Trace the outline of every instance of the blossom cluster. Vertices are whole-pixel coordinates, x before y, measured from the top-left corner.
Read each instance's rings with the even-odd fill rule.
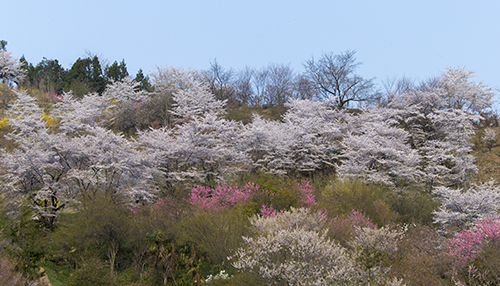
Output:
[[[450,240],[450,250],[449,255],[455,257],[459,262],[461,266],[465,267],[469,261],[472,261],[479,257],[483,246],[488,242],[494,239],[500,239],[500,215],[496,215],[491,217],[476,220],[474,226],[468,229],[465,229],[459,232],[455,233],[454,238]]]

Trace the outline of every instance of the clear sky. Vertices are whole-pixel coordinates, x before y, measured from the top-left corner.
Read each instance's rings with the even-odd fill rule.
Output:
[[[367,78],[373,78],[382,90],[382,80],[403,76],[421,79],[437,76],[447,67],[463,67],[476,72],[476,80],[500,88],[499,68],[500,64],[500,1],[422,0],[368,0],[322,1],[268,0],[264,1],[214,0],[133,0],[84,0],[0,0],[1,20],[0,39],[8,41],[7,49],[16,57],[24,55],[30,63],[36,64],[44,57],[58,60],[67,69],[79,57],[85,57],[87,51],[111,62],[125,60],[130,74],[134,76],[140,67],[147,73],[154,72],[156,67],[171,66],[206,70],[214,59],[225,68],[242,69],[246,66],[261,68],[271,63],[288,64],[298,73],[303,72],[303,63],[312,57],[318,58],[324,53],[339,53],[350,49],[357,51],[356,58],[363,63],[357,72]]]

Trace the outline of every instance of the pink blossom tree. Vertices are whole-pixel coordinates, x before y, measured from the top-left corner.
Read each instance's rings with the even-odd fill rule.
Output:
[[[457,259],[461,267],[465,267],[467,263],[474,260],[479,257],[483,246],[489,241],[496,239],[500,239],[500,217],[496,215],[488,218],[477,219],[471,227],[455,233],[454,238],[450,240],[450,250],[449,255]]]

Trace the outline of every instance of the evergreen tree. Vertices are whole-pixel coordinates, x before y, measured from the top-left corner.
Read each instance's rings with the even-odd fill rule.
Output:
[[[98,57],[94,56],[93,58],[88,57],[83,59],[79,58],[77,59],[69,71],[66,80],[66,90],[72,90],[76,95],[81,96],[88,93],[92,92],[96,92],[100,94],[104,91],[106,84]]]
[[[109,65],[105,67],[104,74],[105,77],[107,82],[109,83],[113,81],[122,81],[128,77],[129,75],[126,65],[125,61],[122,58],[122,60],[119,64],[116,60],[110,67]]]
[[[56,60],[51,60],[44,58],[35,66],[27,61],[23,56],[20,60],[23,68],[26,72],[26,78],[23,83],[23,87],[29,88],[33,88],[41,90],[42,92],[46,92],[58,94],[62,94],[64,90],[65,84],[65,80],[69,72]]]
[[[136,76],[133,81],[134,81],[140,84],[137,87],[138,90],[142,90],[151,91],[151,85],[149,81],[149,76],[145,76],[142,69],[139,69],[139,70],[136,75]]]

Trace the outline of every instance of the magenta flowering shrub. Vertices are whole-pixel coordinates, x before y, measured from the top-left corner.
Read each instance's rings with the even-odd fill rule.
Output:
[[[465,229],[456,233],[454,238],[450,240],[450,250],[449,255],[457,259],[461,267],[465,267],[468,261],[474,260],[480,256],[480,253],[484,245],[491,240],[500,238],[500,215],[496,215],[491,217],[476,220],[474,226],[469,229]]]
[[[295,181],[295,182],[291,184],[291,187],[297,190],[298,192],[298,196],[299,200],[298,201],[300,205],[298,206],[303,207],[309,207],[309,206],[317,204],[316,199],[315,201],[314,189],[307,180],[303,180],[300,182]]]
[[[278,214],[278,211],[276,210],[271,206],[262,205],[262,208],[260,210],[260,215],[265,218],[270,217],[268,216],[273,216]]]
[[[260,210],[261,215],[266,217],[280,210],[289,206],[309,207],[316,204],[314,189],[308,181],[304,180],[300,182],[293,182],[288,189],[277,192],[273,192],[265,189],[261,189],[257,184],[250,182],[241,188],[234,185],[220,185],[212,189],[212,188],[201,186],[196,186],[192,187],[187,202],[192,205],[200,207],[203,209],[226,209],[240,203],[244,204],[252,200],[262,207]],[[282,203],[283,197],[285,200],[290,199],[286,205]]]
[[[173,217],[178,217],[182,212],[182,207],[183,206],[179,205],[178,201],[171,197],[169,196],[165,196],[167,197],[160,198],[152,205],[155,210],[166,213],[168,216]]]
[[[370,219],[361,212],[357,210],[353,209],[346,217],[340,218],[338,216],[332,219],[330,223],[336,225],[343,226],[358,227],[362,228],[363,227],[374,229],[377,227]]]
[[[240,188],[233,185],[220,185],[213,189],[202,186],[196,186],[191,188],[191,192],[189,196],[188,202],[193,205],[201,207],[203,209],[224,209],[235,205],[239,202],[244,204],[254,193],[258,191],[259,186],[253,183],[247,183],[244,187]]]

